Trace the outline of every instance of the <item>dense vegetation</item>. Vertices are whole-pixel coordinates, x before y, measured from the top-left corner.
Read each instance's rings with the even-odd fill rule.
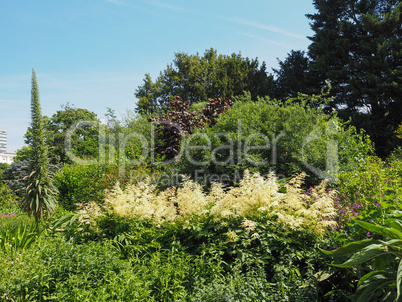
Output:
[[[402,301],[402,154],[400,16],[401,2],[376,0],[338,1],[313,1],[319,13],[309,16],[315,33],[308,53],[293,50],[272,75],[268,74],[264,63],[237,55],[219,55],[211,48],[203,56],[177,53],[173,63],[153,82],[148,74],[136,93],[139,100],[136,110],[119,120],[109,107],[105,125],[93,112],[67,104],[51,117],[41,116],[38,85],[34,71],[32,75],[32,124],[27,130],[25,147],[18,151],[17,163],[0,167],[0,301],[368,301]]]

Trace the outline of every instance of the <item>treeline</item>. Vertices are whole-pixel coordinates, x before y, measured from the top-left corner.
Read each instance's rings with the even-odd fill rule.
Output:
[[[152,113],[169,110],[169,101],[178,96],[191,104],[206,101],[210,98],[219,98],[230,99],[246,91],[250,92],[252,101],[265,96],[277,99],[280,104],[300,93],[311,95],[321,93],[322,89],[326,89],[326,82],[330,82],[331,86],[330,94],[331,102],[311,104],[315,106],[322,106],[325,112],[336,111],[341,118],[348,120],[359,129],[365,129],[375,143],[377,155],[385,157],[400,143],[394,134],[402,120],[402,2],[395,0],[361,0],[357,1],[337,0],[316,0],[314,3],[317,13],[308,15],[314,35],[309,38],[311,42],[308,51],[292,50],[284,60],[279,62],[279,68],[268,72],[264,61],[260,64],[257,59],[244,58],[241,54],[219,55],[215,49],[206,50],[204,54],[191,55],[184,53],[176,53],[172,64],[168,65],[154,81],[147,73],[142,84],[134,94],[139,99],[136,110],[139,114]]]

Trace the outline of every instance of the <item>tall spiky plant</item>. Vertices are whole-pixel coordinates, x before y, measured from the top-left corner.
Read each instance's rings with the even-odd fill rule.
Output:
[[[37,228],[40,220],[44,215],[48,217],[54,212],[56,205],[56,201],[55,197],[57,192],[53,185],[49,175],[47,153],[47,146],[45,142],[43,118],[42,118],[40,105],[38,85],[35,70],[32,69],[31,109],[31,126],[32,134],[30,163],[29,167],[30,171],[28,178],[25,197],[22,206],[25,211],[27,211],[29,216],[34,216]]]

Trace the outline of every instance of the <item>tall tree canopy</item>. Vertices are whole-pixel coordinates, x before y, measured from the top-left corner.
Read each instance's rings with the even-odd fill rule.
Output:
[[[381,156],[386,155],[395,144],[393,132],[401,121],[402,111],[402,3],[398,0],[315,0],[314,5],[318,12],[307,16],[312,21],[311,26],[315,34],[309,39],[313,42],[309,45],[310,67],[310,72],[315,75],[317,84],[323,85],[325,80],[329,80],[332,84],[332,93],[336,97],[331,105],[342,111],[345,117],[354,116],[353,120],[357,125],[366,129],[376,143],[377,153]]]
[[[312,86],[311,76],[309,70],[309,59],[304,51],[296,51],[292,50],[288,55],[284,61],[279,61],[279,69],[273,69],[276,77],[275,82],[274,97],[280,99],[294,98],[297,97],[298,93],[309,93]]]
[[[71,150],[76,157],[83,158],[97,158],[99,151],[99,127],[101,127],[100,121],[94,113],[86,109],[74,108],[68,104],[61,107],[63,109],[58,111],[50,118],[43,116],[43,124],[45,140],[49,150],[49,158],[51,163],[71,163],[71,161],[66,153],[65,141],[68,131],[71,131]],[[30,126],[25,135],[25,143],[31,145],[35,137]],[[24,155],[19,159],[27,159]]]
[[[257,59],[242,58],[241,54],[223,55],[218,55],[216,50],[208,49],[202,57],[198,53],[195,55],[189,55],[185,53],[176,53],[173,63],[168,65],[166,69],[160,73],[159,77],[153,82],[149,74],[145,74],[144,84],[136,90],[135,95],[139,100],[136,111],[140,113],[149,113],[156,112],[169,104],[170,100],[177,96],[184,100],[188,100],[190,104],[207,101],[210,98],[230,98],[243,93],[243,91],[249,91],[253,98],[270,94],[273,86],[273,77],[266,72],[266,66],[264,62],[260,65]]]

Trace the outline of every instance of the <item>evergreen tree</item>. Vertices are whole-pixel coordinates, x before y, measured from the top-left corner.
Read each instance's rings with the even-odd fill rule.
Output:
[[[314,4],[319,13],[308,15],[312,22],[312,28],[315,33],[311,38],[312,43],[309,48],[309,54],[311,58],[310,72],[315,75],[317,84],[323,85],[325,80],[329,80],[332,84],[332,93],[335,97],[331,105],[341,111],[341,116],[345,118],[352,117],[352,121],[356,126],[365,128],[374,140],[378,154],[385,157],[397,143],[393,132],[401,121],[402,111],[402,3],[398,0],[315,0]]]
[[[304,51],[296,51],[292,50],[288,55],[284,61],[279,61],[279,69],[273,69],[276,76],[275,83],[275,92],[273,96],[278,99],[282,99],[295,98],[298,96],[298,93],[310,94],[312,84],[310,79],[309,66],[309,59]]]
[[[31,127],[32,135],[30,160],[29,169],[30,173],[28,177],[25,197],[22,206],[25,211],[27,211],[29,216],[33,215],[35,219],[37,227],[44,215],[49,216],[54,212],[56,206],[56,202],[55,198],[56,192],[51,180],[48,169],[47,147],[45,143],[44,126],[41,112],[37,79],[34,69],[32,71],[31,109]]]

